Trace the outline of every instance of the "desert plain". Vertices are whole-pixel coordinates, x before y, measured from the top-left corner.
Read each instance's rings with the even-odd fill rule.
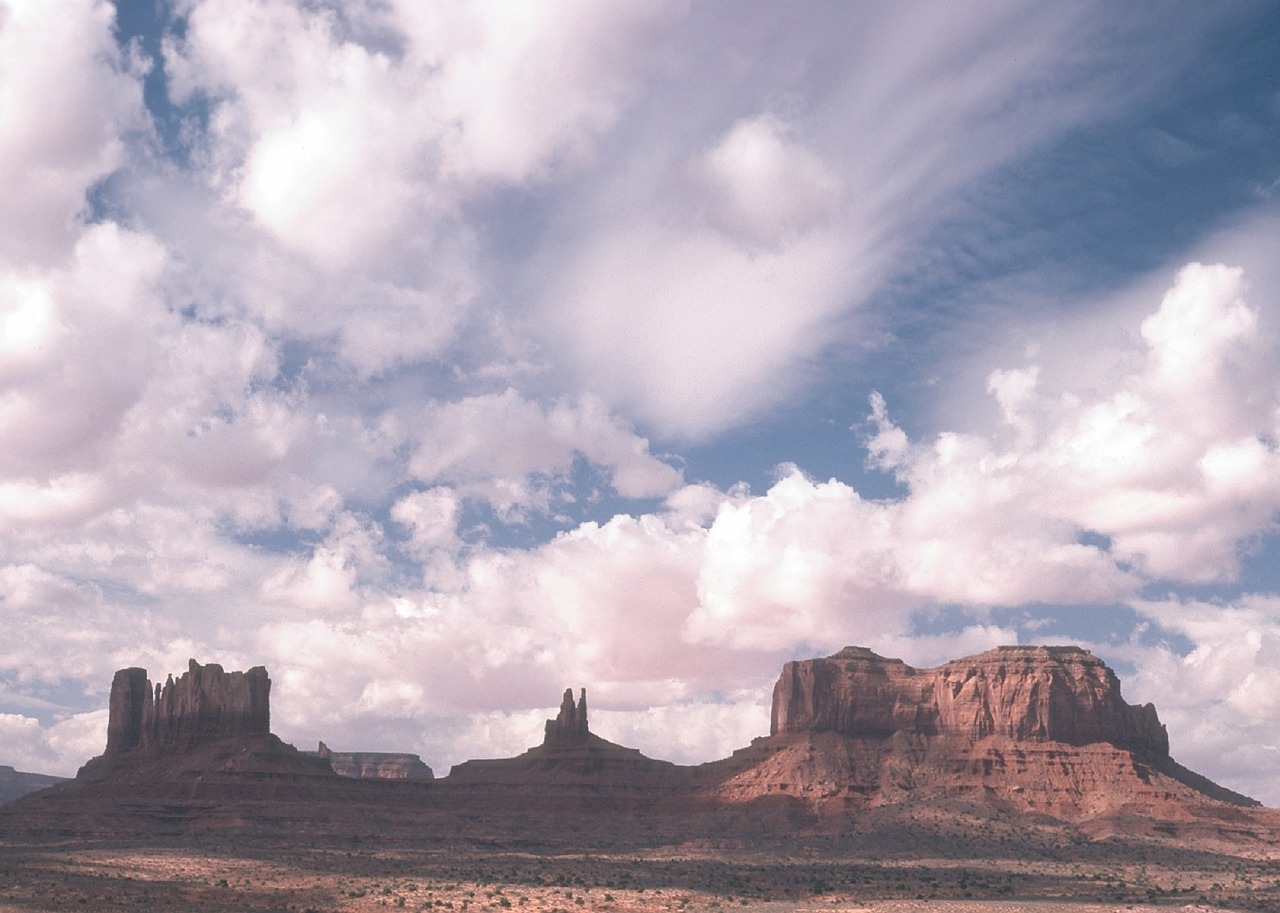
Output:
[[[878,853],[870,835],[834,835],[772,841],[706,840],[671,845],[578,847],[464,840],[385,845],[376,838],[299,839],[290,835],[143,841],[77,839],[24,845],[10,841],[0,844],[0,912],[57,910],[290,911],[301,913],[419,910],[619,911],[827,911],[992,913],[1099,913],[1138,909],[1272,911],[1280,909],[1280,861],[1274,851],[1197,850],[1148,839],[1090,839],[1053,827],[1034,831],[1009,828],[1018,845],[1003,853],[936,834],[916,851],[904,845]]]

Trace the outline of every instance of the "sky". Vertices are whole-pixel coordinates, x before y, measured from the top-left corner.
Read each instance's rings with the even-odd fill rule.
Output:
[[[68,776],[105,745],[107,694],[114,669],[142,665],[156,681],[196,660],[271,672],[273,731],[299,747],[417,752],[440,775],[465,758],[512,756],[537,743],[565,687],[588,688],[594,732],[659,758],[690,764],[722,757],[768,731],[770,691],[783,663],[857,644],[925,667],[1008,643],[1080,643],[1119,672],[1126,701],[1156,703],[1178,761],[1228,786],[1280,807],[1280,9],[1270,2],[831,2],[266,0],[0,0],[0,764]]]

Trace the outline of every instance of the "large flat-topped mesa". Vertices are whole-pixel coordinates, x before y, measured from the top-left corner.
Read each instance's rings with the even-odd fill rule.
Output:
[[[898,733],[980,739],[996,735],[1013,741],[1056,742],[1078,745],[1107,742],[1155,759],[1169,756],[1168,736],[1152,705],[1136,706],[1124,702],[1116,674],[1094,655],[1078,647],[1010,646],[920,670],[860,647],[849,647],[828,658],[787,662],[774,690],[770,733],[830,731],[853,737],[882,739]]]
[[[175,681],[171,675],[163,685],[152,685],[144,668],[119,669],[113,680],[109,705],[108,739],[104,756],[113,756],[135,751],[159,751],[190,748],[208,742],[226,738],[269,735],[270,722],[269,703],[270,680],[264,666],[228,673],[218,664],[200,665],[192,658],[187,671]]]

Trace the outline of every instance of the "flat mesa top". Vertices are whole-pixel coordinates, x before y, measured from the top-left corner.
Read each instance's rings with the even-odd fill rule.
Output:
[[[1090,651],[1075,645],[1001,645],[977,655],[943,663],[938,668],[959,663],[967,663],[987,659],[1007,660],[1017,658],[1029,660],[1045,658],[1096,658]],[[909,669],[914,669],[899,658],[885,657],[866,647],[849,645],[843,648],[835,654],[825,658],[831,660],[857,660],[885,664],[901,665]]]

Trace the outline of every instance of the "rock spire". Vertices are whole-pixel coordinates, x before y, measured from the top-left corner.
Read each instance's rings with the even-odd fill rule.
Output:
[[[575,704],[571,687],[567,688],[564,693],[560,709],[556,719],[546,721],[544,746],[567,744],[583,741],[589,733],[587,707],[586,688],[581,688],[579,701]]]

